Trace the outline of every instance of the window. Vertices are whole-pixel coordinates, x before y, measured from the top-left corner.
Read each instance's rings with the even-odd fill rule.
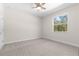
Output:
[[[63,15],[65,16],[58,16],[54,18],[54,32],[67,32],[67,19],[68,21],[67,15]]]

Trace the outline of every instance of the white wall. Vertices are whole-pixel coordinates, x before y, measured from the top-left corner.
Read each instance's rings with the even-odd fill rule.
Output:
[[[4,14],[5,22],[5,38],[4,42],[7,43],[17,42],[20,41],[34,39],[42,37],[41,36],[41,20],[38,18],[34,16],[27,11],[23,11],[19,9],[15,8],[11,8],[11,5],[10,7],[6,7],[5,5],[7,4],[4,5],[5,7],[5,16]]]
[[[3,4],[0,3],[0,49],[1,49],[4,43],[3,40],[4,40],[3,36],[4,38],[4,29],[3,31],[4,27],[4,23],[3,14]]]
[[[46,38],[57,41],[70,44],[76,46],[78,46],[79,48],[79,5],[76,5],[62,10],[60,10],[48,16],[43,19],[43,37]],[[65,13],[68,13],[68,32],[53,32],[52,28],[53,28],[52,24],[52,20],[55,20],[53,18],[55,17],[53,16],[61,15]]]

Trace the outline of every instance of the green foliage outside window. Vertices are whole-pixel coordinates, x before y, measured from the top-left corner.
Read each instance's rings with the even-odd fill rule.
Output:
[[[67,30],[67,19],[68,21],[67,15],[63,16],[57,16],[54,20],[54,32],[66,32]]]

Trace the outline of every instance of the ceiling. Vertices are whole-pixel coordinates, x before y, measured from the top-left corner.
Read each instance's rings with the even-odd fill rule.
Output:
[[[4,5],[6,6],[4,7],[10,8],[14,8],[18,10],[21,10],[25,12],[28,12],[34,15],[34,16],[43,17],[44,17],[50,14],[62,9],[75,5],[77,3],[46,3],[45,8],[46,6],[46,10],[42,11],[43,12],[38,11],[34,11],[36,10],[32,8],[33,4],[34,3],[8,3]]]
[[[76,3],[58,3],[60,4],[55,3],[53,4],[48,4],[47,10],[43,11],[44,12],[39,12],[33,11],[32,13],[37,16],[42,17],[44,17],[50,14],[55,13],[55,12],[63,9],[66,8],[76,5],[78,4]],[[56,6],[56,4],[57,4],[57,5]]]

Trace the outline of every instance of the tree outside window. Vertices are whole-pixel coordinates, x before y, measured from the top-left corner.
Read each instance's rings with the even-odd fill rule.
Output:
[[[54,32],[67,32],[67,22],[68,20],[67,15],[63,15],[65,16],[58,16],[54,18]]]

